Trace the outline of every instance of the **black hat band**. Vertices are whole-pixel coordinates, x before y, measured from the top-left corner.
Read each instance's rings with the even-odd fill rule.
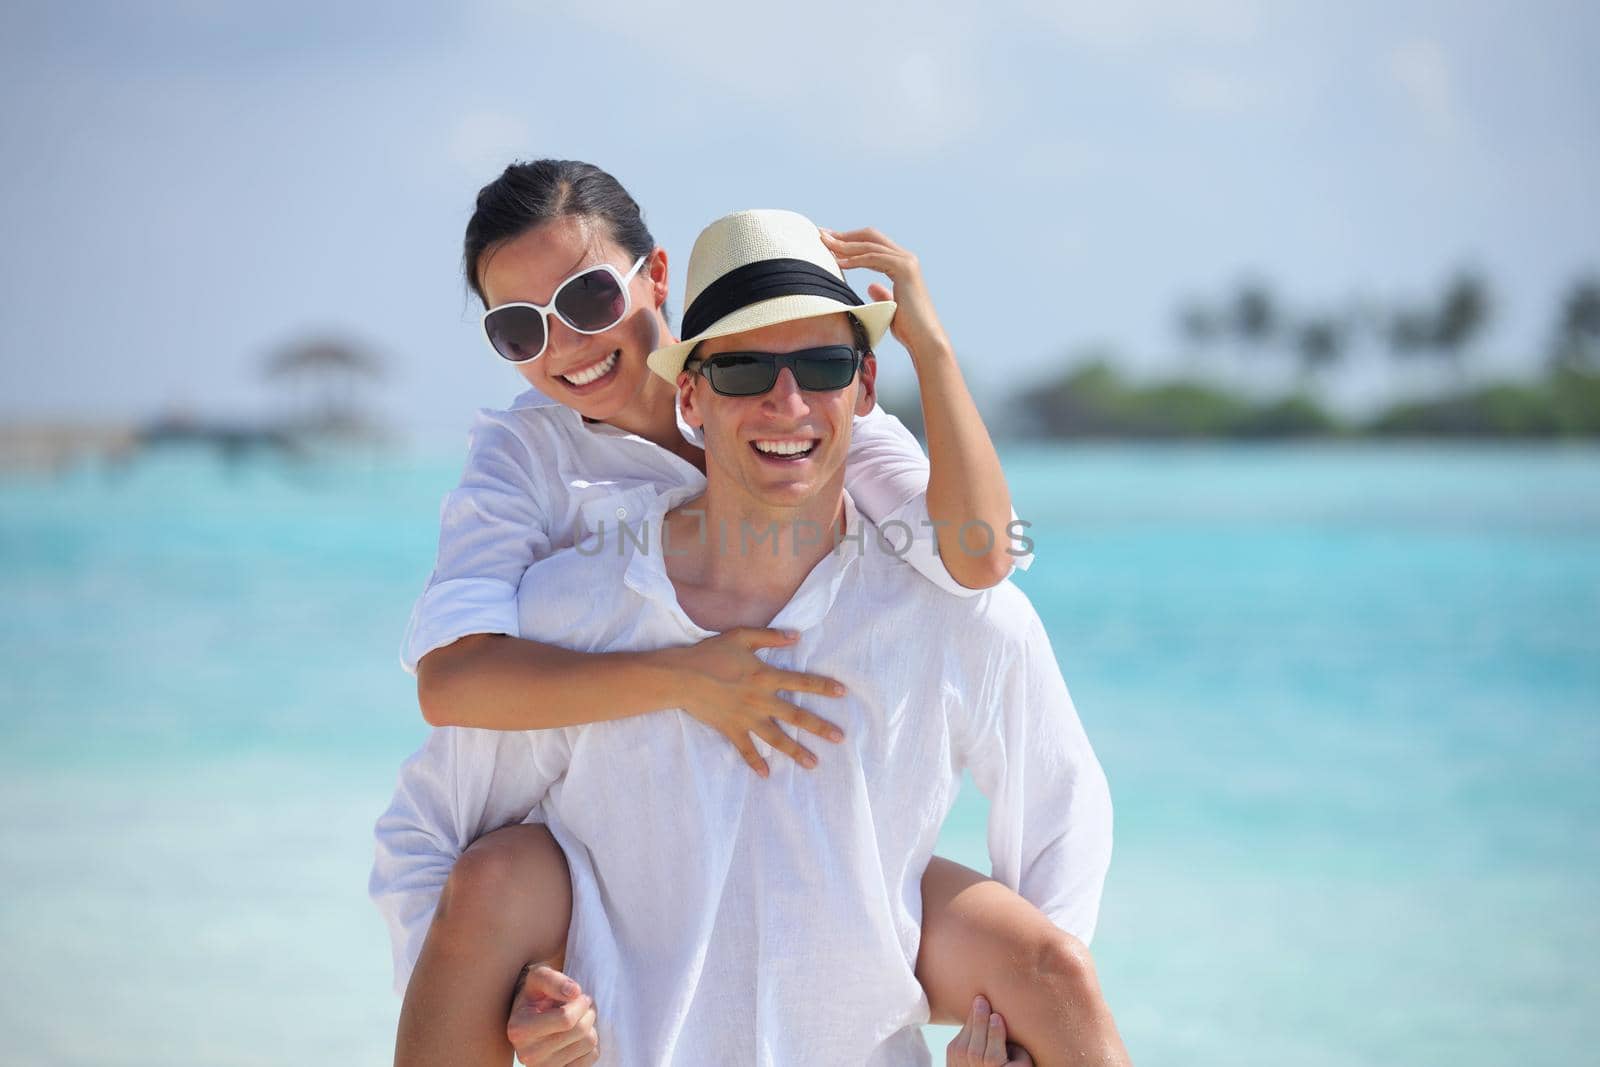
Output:
[[[849,306],[862,306],[864,302],[851,288],[828,271],[808,261],[797,259],[769,259],[751,263],[733,270],[715,280],[698,295],[685,312],[681,334],[686,338],[697,336],[729,314],[756,303],[786,295],[812,295],[830,298]]]

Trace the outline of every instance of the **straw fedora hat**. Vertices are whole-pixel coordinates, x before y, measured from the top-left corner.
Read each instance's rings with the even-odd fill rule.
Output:
[[[889,327],[896,308],[894,301],[865,302],[846,284],[834,256],[823,246],[817,226],[799,213],[781,210],[747,210],[728,215],[708,225],[696,240],[690,255],[682,340],[653,351],[646,361],[652,372],[674,383],[691,350],[701,341],[781,323],[849,311],[862,322],[870,345],[875,347]]]

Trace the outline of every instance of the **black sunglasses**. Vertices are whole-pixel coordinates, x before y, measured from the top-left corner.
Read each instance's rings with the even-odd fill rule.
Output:
[[[688,369],[705,377],[717,394],[733,397],[746,397],[764,394],[773,388],[782,368],[789,368],[799,388],[809,391],[836,391],[849,385],[855,378],[863,354],[850,345],[832,345],[784,353],[748,352],[719,353],[696,361]]]

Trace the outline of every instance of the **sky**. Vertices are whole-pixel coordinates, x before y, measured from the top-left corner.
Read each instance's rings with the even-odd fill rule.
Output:
[[[614,173],[637,197],[671,264],[676,312],[695,233],[715,217],[745,207],[790,207],[836,230],[871,224],[916,253],[975,392],[986,406],[1102,347],[1134,375],[1157,376],[1195,365],[1173,325],[1181,302],[1221,300],[1243,279],[1265,279],[1293,312],[1432,298],[1457,269],[1480,269],[1494,286],[1493,326],[1468,355],[1475,377],[1532,374],[1547,344],[1560,294],[1583,273],[1600,273],[1600,6],[1578,3],[1012,2],[765,5],[719,0],[691,4],[478,0],[455,3],[6,3],[0,18],[0,421],[137,419],[172,411],[251,415],[272,402],[260,365],[282,346],[310,337],[343,337],[376,353],[385,372],[372,403],[403,431],[457,440],[477,407],[503,404],[521,383],[483,344],[460,270],[460,239],[477,190],[515,158],[589,159]],[[1356,407],[1420,383],[1369,351],[1324,383],[1334,403]],[[1236,363],[1219,350],[1205,366],[1271,385],[1272,362]],[[891,346],[880,359],[886,391],[910,388],[909,362]]]

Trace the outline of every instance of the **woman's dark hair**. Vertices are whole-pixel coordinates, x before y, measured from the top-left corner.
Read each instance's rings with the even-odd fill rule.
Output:
[[[648,255],[657,246],[634,199],[612,175],[587,162],[545,159],[511,164],[500,176],[481,189],[464,237],[463,269],[471,289],[486,306],[479,269],[482,256],[496,246],[546,222],[574,215],[603,222],[612,238],[634,258]]]

